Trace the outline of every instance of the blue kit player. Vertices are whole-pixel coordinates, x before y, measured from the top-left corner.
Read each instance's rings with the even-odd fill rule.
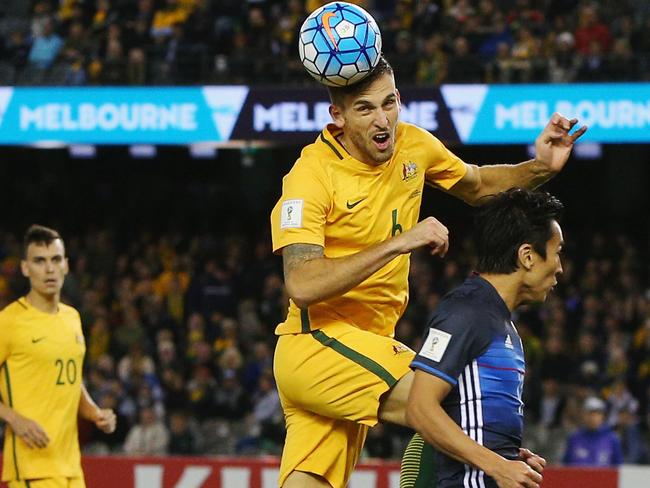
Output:
[[[421,463],[436,463],[435,479],[438,488],[538,488],[546,460],[521,447],[523,424],[522,392],[525,372],[524,348],[510,314],[521,304],[543,302],[562,271],[560,253],[563,243],[562,232],[558,220],[563,205],[548,193],[517,189],[512,189],[497,195],[477,212],[475,224],[478,259],[477,272],[443,298],[430,321],[423,347],[411,364],[416,374],[407,405],[407,420],[437,452],[427,451],[437,459],[422,458]]]

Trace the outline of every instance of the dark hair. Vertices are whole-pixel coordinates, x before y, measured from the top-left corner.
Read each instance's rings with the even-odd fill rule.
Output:
[[[546,260],[546,246],[552,235],[551,224],[553,220],[558,220],[564,207],[560,201],[548,193],[518,188],[512,188],[493,197],[484,205],[478,208],[475,214],[475,241],[478,252],[477,272],[486,273],[508,274],[517,270],[518,249],[522,244],[529,243],[538,254]]]
[[[24,236],[23,243],[23,257],[27,257],[27,250],[30,244],[35,244],[49,246],[53,241],[58,239],[63,242],[62,238],[56,230],[37,224],[32,224],[27,230]]]
[[[335,87],[327,86],[328,91],[330,98],[332,104],[343,107],[347,97],[354,97],[368,88],[372,83],[385,74],[393,74],[393,69],[388,62],[383,56],[380,56],[378,63],[370,72],[366,77],[355,83],[342,87]]]

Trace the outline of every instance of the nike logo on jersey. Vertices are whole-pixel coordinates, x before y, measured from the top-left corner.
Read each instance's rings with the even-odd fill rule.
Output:
[[[32,343],[34,344],[40,342],[46,338],[44,337],[40,337],[38,338],[32,338]]]
[[[512,341],[512,340],[509,334],[507,334],[505,341],[505,347],[510,349],[514,349],[514,347]]]
[[[349,199],[346,203],[346,205],[348,209],[352,209],[355,207],[364,200],[366,199],[364,198],[361,199],[355,202],[351,203],[350,203]]]

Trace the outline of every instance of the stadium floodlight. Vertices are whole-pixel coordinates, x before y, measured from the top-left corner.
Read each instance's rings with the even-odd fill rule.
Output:
[[[141,145],[133,145],[129,146],[129,152],[131,157],[139,159],[146,159],[155,158],[157,154],[157,150],[156,146],[152,145],[143,144]]]
[[[590,160],[601,159],[603,154],[602,144],[594,142],[587,142],[574,145],[573,153],[576,159]]]
[[[214,144],[208,143],[199,143],[195,144],[189,144],[189,151],[191,156],[196,159],[214,159],[217,154],[217,150]]]
[[[74,144],[68,146],[69,155],[73,158],[86,159],[91,159],[96,157],[97,150],[95,145],[87,144]]]

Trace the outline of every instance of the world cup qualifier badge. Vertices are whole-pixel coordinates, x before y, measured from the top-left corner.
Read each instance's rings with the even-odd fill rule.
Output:
[[[402,164],[402,178],[405,182],[413,179],[417,177],[417,166],[413,161],[409,161]]]

